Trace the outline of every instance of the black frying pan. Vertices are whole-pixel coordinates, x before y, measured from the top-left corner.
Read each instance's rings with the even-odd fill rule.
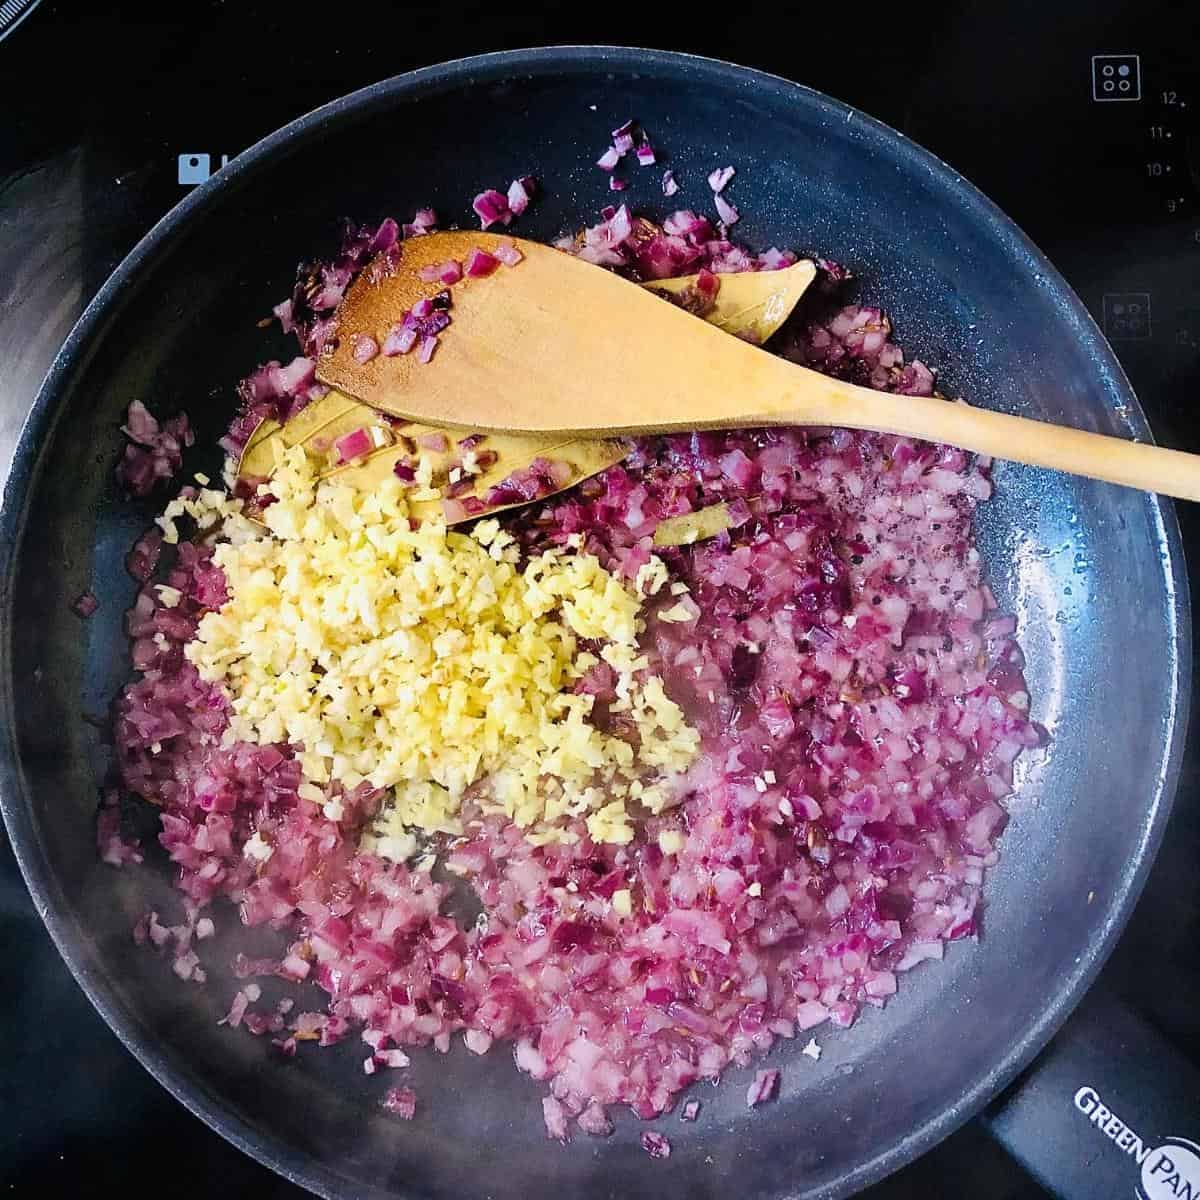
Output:
[[[748,1113],[742,1071],[706,1095],[702,1121],[669,1125],[673,1157],[652,1163],[638,1146],[639,1122],[622,1113],[614,1138],[562,1147],[544,1138],[537,1087],[514,1070],[506,1054],[418,1054],[413,1072],[425,1117],[403,1127],[378,1109],[380,1081],[364,1079],[354,1041],[272,1065],[262,1042],[218,1027],[231,987],[182,987],[128,935],[147,898],[170,904],[167,872],[117,872],[96,862],[91,817],[109,749],[81,713],[100,714],[129,671],[120,619],[134,592],[121,558],[152,513],[119,499],[111,482],[122,410],[135,395],[164,411],[186,408],[209,447],[230,416],[233,383],[270,350],[255,323],[288,288],[296,259],[319,251],[338,216],[370,220],[428,203],[467,222],[470,195],[526,171],[545,181],[546,195],[522,221],[522,235],[547,238],[590,218],[609,197],[592,163],[612,124],[636,114],[657,137],[686,186],[674,203],[704,205],[711,166],[735,161],[743,240],[822,252],[860,273],[864,297],[892,312],[904,345],[943,368],[943,388],[978,403],[1125,436],[1148,436],[1147,425],[1116,361],[1081,305],[1045,259],[998,210],[940,161],[862,114],[785,81],[715,62],[649,51],[570,48],[503,53],[430,68],[368,88],[299,120],[240,157],[161,221],[101,290],[54,363],[23,434],[0,520],[4,626],[0,787],[8,830],[36,902],[72,971],[124,1042],[177,1097],[246,1151],[323,1195],[388,1196],[843,1196],[886,1174],[954,1130],[1018,1074],[1078,1002],[1113,944],[1139,891],[1166,820],[1179,763],[1187,704],[1189,622],[1179,537],[1170,507],[1151,495],[1002,464],[997,497],[981,514],[981,536],[1002,608],[1019,613],[1036,718],[1052,730],[1050,749],[1023,757],[1001,864],[988,881],[983,938],[906,977],[898,997],[847,1032],[825,1033],[819,1064],[783,1046],[784,1088],[779,1103]],[[632,204],[662,213],[657,171],[633,172]],[[81,626],[68,603],[89,584],[101,600],[100,613]],[[217,468],[199,452],[189,468]]]

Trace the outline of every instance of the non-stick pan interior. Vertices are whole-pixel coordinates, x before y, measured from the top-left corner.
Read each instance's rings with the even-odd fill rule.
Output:
[[[980,525],[997,597],[1019,615],[1036,718],[1051,730],[1052,745],[1023,759],[1002,861],[989,880],[983,937],[904,977],[899,996],[848,1031],[822,1031],[819,1063],[784,1045],[771,1057],[785,1069],[779,1102],[747,1111],[744,1070],[695,1093],[704,1103],[698,1123],[661,1120],[675,1148],[669,1161],[650,1161],[637,1143],[643,1124],[621,1113],[614,1138],[548,1142],[540,1118],[540,1088],[514,1069],[509,1053],[416,1052],[411,1077],[421,1101],[417,1120],[402,1124],[378,1108],[389,1079],[364,1077],[357,1041],[279,1061],[265,1040],[217,1026],[236,985],[217,968],[204,988],[180,982],[129,934],[148,897],[168,919],[178,912],[165,869],[115,871],[96,862],[91,820],[108,750],[96,722],[129,670],[120,623],[135,590],[122,557],[153,511],[119,499],[111,482],[124,407],[139,396],[160,414],[186,409],[200,432],[190,470],[218,467],[208,449],[229,418],[235,381],[263,358],[293,353],[283,337],[255,326],[289,290],[295,261],[331,248],[337,218],[405,217],[424,204],[466,225],[475,192],[532,172],[546,191],[520,223],[522,236],[548,238],[593,219],[610,198],[606,176],[591,165],[617,123],[636,114],[664,150],[684,189],[669,206],[709,208],[708,170],[731,161],[739,170],[729,195],[744,214],[736,234],[749,243],[816,251],[853,267],[864,297],[892,312],[902,345],[941,369],[941,390],[982,404],[1123,435],[1145,433],[1140,413],[1111,355],[1076,300],[1020,235],[949,169],[861,115],[791,85],[715,63],[643,52],[550,51],[499,56],[422,72],[359,94],[240,158],[165,222],[124,268],[50,377],[23,445],[7,501],[5,535],[21,534],[8,562],[6,683],[16,758],[3,780],[9,827],[40,904],[80,980],[127,1042],[185,1101],[254,1154],[324,1194],[371,1196],[755,1196],[844,1194],[913,1155],[965,1118],[1027,1060],[1076,996],[1123,916],[1163,817],[1182,712],[1180,559],[1172,516],[1154,497],[1004,464]],[[659,169],[629,169],[631,205],[663,215]],[[68,604],[87,585],[101,598],[100,612],[81,624]],[[241,935],[228,913],[208,961],[219,965]]]

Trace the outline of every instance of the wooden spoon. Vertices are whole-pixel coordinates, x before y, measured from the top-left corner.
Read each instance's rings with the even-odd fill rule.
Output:
[[[454,287],[453,318],[431,363],[421,365],[413,355],[357,363],[350,352],[355,332],[382,338],[418,294],[406,262],[394,276],[374,284],[362,277],[350,288],[340,311],[341,343],[317,368],[318,379],[385,411],[406,417],[470,429],[598,437],[626,434],[766,425],[828,425],[879,430],[1193,500],[1200,500],[1200,456],[925,397],[899,396],[860,387],[806,369],[720,331],[605,270],[539,243],[516,241],[524,262]],[[465,242],[491,250],[501,239],[478,233],[429,235],[424,252],[461,258]]]
[[[393,472],[397,460],[420,454],[428,458],[442,485],[464,453],[457,444],[464,431],[430,423],[409,423],[391,430],[378,410],[335,389],[283,424],[269,419],[260,423],[242,451],[238,475],[253,482],[271,475],[278,451],[301,444],[319,464],[320,476],[368,491]],[[808,260],[781,270],[722,275],[715,303],[703,318],[725,332],[761,344],[781,326],[815,276],[815,266]],[[491,434],[479,448],[488,463],[458,495],[483,497],[489,488],[540,457],[569,465],[572,474],[560,491],[619,462],[629,451],[624,440],[519,434]],[[426,263],[439,263],[484,242],[481,234],[450,234],[407,241],[402,263],[408,306],[422,295],[434,295],[443,285],[421,282],[415,273]],[[334,465],[329,458],[336,439],[362,428],[384,432],[388,443],[349,464]],[[697,275],[644,283],[645,288],[680,296],[696,286]],[[410,500],[410,509],[419,520],[442,512],[441,500]],[[486,511],[497,512],[514,505],[493,505]],[[452,524],[472,516],[459,516],[448,520]],[[502,240],[488,237],[487,245]]]

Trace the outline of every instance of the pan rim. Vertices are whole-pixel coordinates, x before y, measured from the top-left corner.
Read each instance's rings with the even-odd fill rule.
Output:
[[[1110,393],[1120,396],[1129,435],[1152,441],[1148,422],[1118,361],[1087,310],[1057,270],[1018,227],[956,170],[899,132],[852,107],[794,81],[713,58],[636,47],[567,45],[494,52],[429,66],[371,84],[298,117],[241,154],[162,217],[125,258],[86,307],[52,363],[22,429],[0,508],[0,585],[4,619],[0,658],[0,723],[6,731],[0,751],[0,811],[26,884],[61,956],[95,1008],[133,1055],[178,1101],[234,1145],[288,1180],[332,1199],[347,1182],[327,1165],[311,1160],[298,1170],[274,1142],[226,1109],[141,1029],[135,1016],[120,1004],[101,970],[76,940],[74,922],[38,843],[14,737],[11,661],[11,582],[42,451],[57,424],[59,395],[90,360],[96,336],[168,250],[175,233],[262,165],[289,157],[333,124],[356,120],[404,99],[524,73],[537,75],[573,69],[651,70],[772,92],[787,101],[800,101],[838,121],[856,120],[859,134],[892,157],[900,156],[944,185],[955,187],[974,218],[1009,249],[1033,265],[1088,345]],[[1186,736],[1191,676],[1190,600],[1180,531],[1172,503],[1160,496],[1146,497],[1162,557],[1170,656],[1170,712],[1154,782],[1121,879],[1091,945],[1065,974],[1038,1021],[1000,1055],[991,1068],[944,1105],[940,1112],[821,1189],[793,1191],[789,1196],[836,1200],[871,1184],[919,1156],[977,1114],[1032,1061],[1079,1003],[1111,952],[1143,888],[1172,808]]]

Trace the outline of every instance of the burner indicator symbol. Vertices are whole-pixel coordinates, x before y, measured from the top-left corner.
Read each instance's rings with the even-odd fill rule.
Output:
[[[181,186],[193,186],[201,184],[207,180],[211,172],[211,164],[210,155],[206,153],[178,154],[177,180]]]
[[[215,170],[228,165],[230,155],[226,154],[221,155],[219,164],[214,168],[210,154],[206,153],[185,153],[177,156],[177,181],[182,186],[196,186],[205,182]]]
[[[1111,340],[1120,341],[1148,340],[1152,336],[1150,293],[1104,293],[1103,298],[1102,324],[1105,333]]]
[[[1122,54],[1101,54],[1092,56],[1092,90],[1093,100],[1098,102],[1119,101],[1141,101],[1140,55],[1127,53]]]
[[[37,5],[40,0],[4,0],[0,5],[0,41],[11,32],[30,14]]]

